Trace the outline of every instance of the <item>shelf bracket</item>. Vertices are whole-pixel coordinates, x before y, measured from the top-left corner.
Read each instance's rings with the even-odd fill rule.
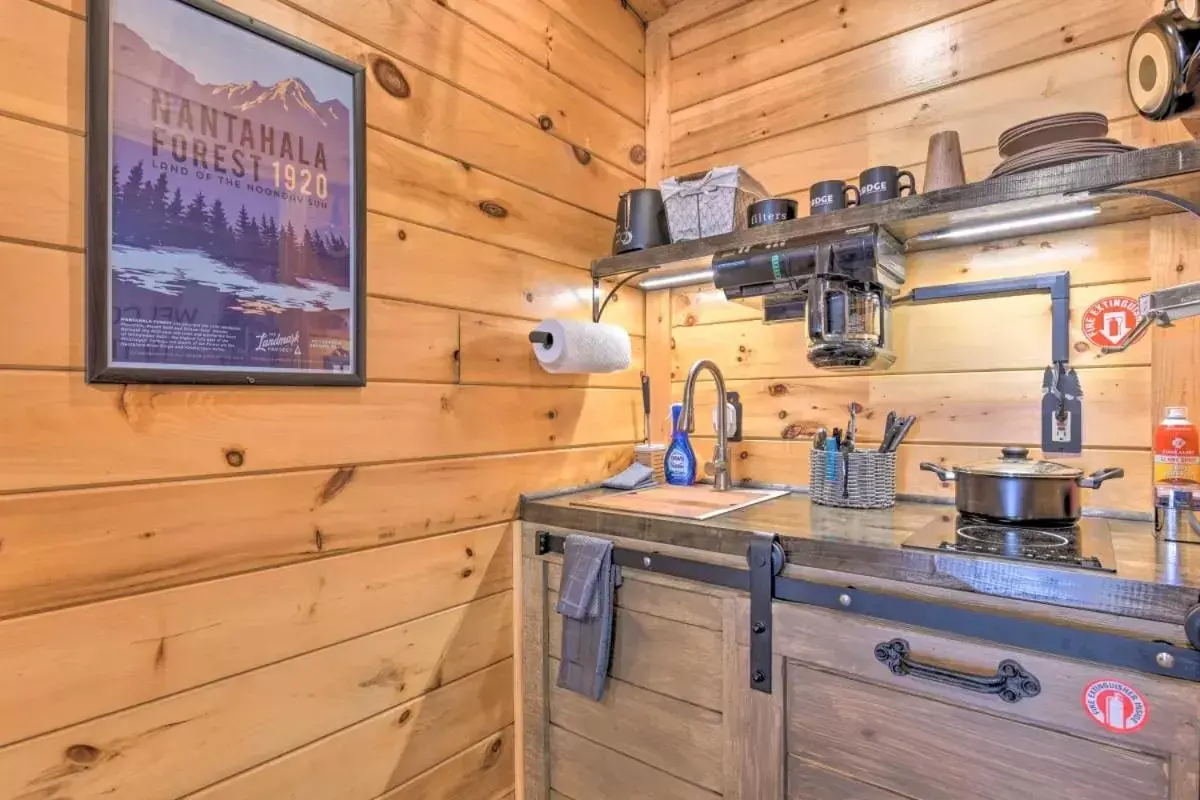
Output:
[[[648,270],[641,270],[627,275],[617,282],[613,288],[607,295],[602,303],[600,301],[600,284],[598,279],[593,278],[592,297],[592,319],[593,323],[599,323],[602,315],[608,304],[616,295],[620,289],[626,285],[629,281],[641,275],[645,274]]]

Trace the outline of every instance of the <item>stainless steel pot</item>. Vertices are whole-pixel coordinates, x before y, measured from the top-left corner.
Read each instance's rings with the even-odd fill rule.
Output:
[[[1122,468],[1110,467],[1085,476],[1082,469],[1053,462],[1030,460],[1027,448],[1009,447],[1002,450],[1002,458],[948,469],[933,463],[921,463],[920,469],[936,473],[942,481],[956,483],[956,505],[959,512],[1005,522],[1027,524],[1033,523],[1054,524],[1072,523],[1081,517],[1080,488],[1096,489],[1105,481],[1125,476]]]

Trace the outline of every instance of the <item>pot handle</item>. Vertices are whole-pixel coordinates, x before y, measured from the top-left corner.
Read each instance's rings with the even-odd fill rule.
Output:
[[[1123,468],[1112,467],[1103,469],[1085,477],[1079,479],[1078,484],[1081,488],[1094,489],[1099,488],[1103,482],[1111,479],[1122,478],[1125,474]]]
[[[922,462],[919,470],[933,472],[944,482],[952,482],[956,480],[956,472],[952,469],[948,469],[932,462]]]

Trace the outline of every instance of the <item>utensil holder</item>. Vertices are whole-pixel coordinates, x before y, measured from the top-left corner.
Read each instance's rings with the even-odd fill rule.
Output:
[[[813,502],[821,505],[862,509],[893,508],[896,500],[896,453],[883,453],[873,450],[860,450],[848,454],[841,452],[830,453],[814,450],[810,454],[810,492]]]

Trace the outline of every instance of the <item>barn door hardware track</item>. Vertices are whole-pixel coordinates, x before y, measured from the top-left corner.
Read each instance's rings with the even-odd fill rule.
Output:
[[[751,542],[747,569],[614,546],[613,563],[623,567],[751,593],[750,633],[751,689],[771,692],[772,601],[803,604],[1054,655],[1200,683],[1200,605],[1194,606],[1180,623],[1192,647],[1006,615],[969,607],[949,606],[936,602],[814,582],[780,574],[785,554],[776,537],[761,535]],[[535,554],[564,553],[565,536],[545,531],[537,531]]]

